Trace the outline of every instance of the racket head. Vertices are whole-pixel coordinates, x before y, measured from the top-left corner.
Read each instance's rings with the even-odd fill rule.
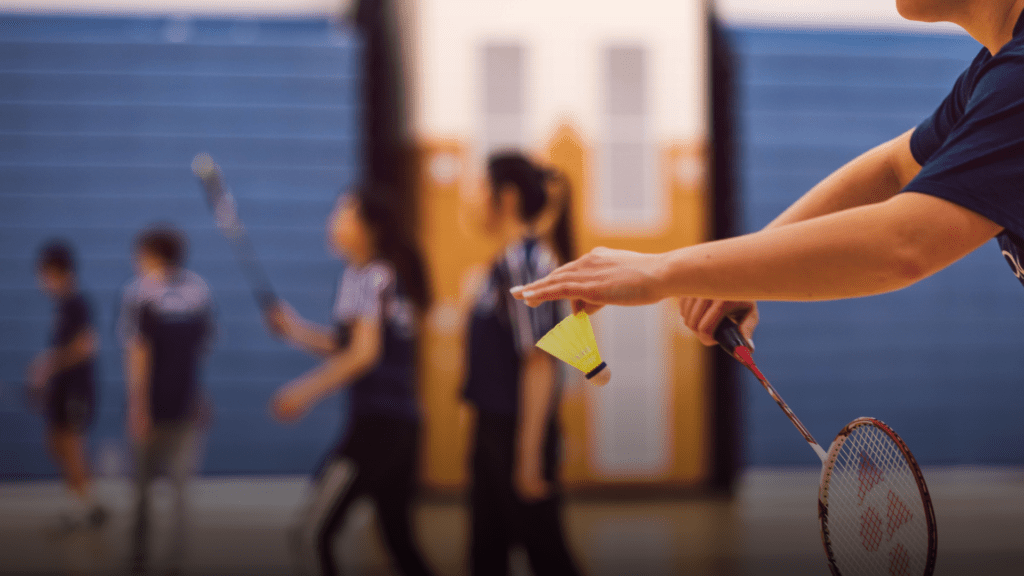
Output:
[[[222,232],[230,238],[234,238],[241,233],[241,223],[237,213],[237,208],[233,197],[226,185],[220,168],[208,153],[199,153],[193,160],[191,167],[194,174],[200,179],[207,201],[214,216],[215,223]]]
[[[819,492],[819,515],[823,543],[830,568],[834,576],[931,576],[934,572],[937,548],[937,530],[931,499],[922,473],[910,450],[896,432],[879,420],[872,418],[858,418],[846,426],[833,441],[823,468]]]

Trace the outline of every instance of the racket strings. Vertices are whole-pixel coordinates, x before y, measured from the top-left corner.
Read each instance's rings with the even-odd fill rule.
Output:
[[[869,575],[907,576],[924,574],[929,544],[928,522],[920,489],[913,469],[900,449],[887,433],[873,425],[866,424],[854,428],[839,448],[832,469],[822,493],[828,508],[827,525],[830,546],[838,568],[844,576]]]

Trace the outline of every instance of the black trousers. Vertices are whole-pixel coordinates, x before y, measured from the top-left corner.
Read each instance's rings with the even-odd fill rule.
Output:
[[[298,527],[298,544],[304,549],[299,553],[316,557],[314,571],[324,575],[341,574],[333,552],[333,545],[352,504],[361,497],[367,496],[374,502],[384,542],[398,571],[407,576],[428,576],[434,574],[426,563],[413,535],[411,512],[416,493],[419,438],[419,423],[396,418],[358,416],[353,422],[348,441],[329,454],[317,475],[316,488]]]
[[[473,576],[506,576],[509,572],[510,551],[514,545],[523,545],[535,576],[573,576],[581,574],[566,544],[561,514],[562,498],[557,482],[558,444],[558,429],[554,421],[549,425],[544,446],[544,477],[553,487],[552,495],[540,502],[526,503],[520,499],[514,488],[513,480],[516,445],[515,420],[509,417],[482,413],[478,416],[472,458],[471,519],[471,538],[470,571]]]

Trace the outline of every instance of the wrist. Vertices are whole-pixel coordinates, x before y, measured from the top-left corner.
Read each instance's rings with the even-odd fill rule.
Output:
[[[665,252],[667,253],[653,254],[649,255],[651,260],[648,267],[648,274],[651,279],[650,287],[652,296],[657,302],[674,295],[676,291],[672,289],[672,284],[674,257],[673,252]]]

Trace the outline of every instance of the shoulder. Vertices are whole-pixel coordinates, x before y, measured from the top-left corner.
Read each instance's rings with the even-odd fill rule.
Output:
[[[393,285],[396,278],[396,273],[393,265],[385,260],[379,259],[373,261],[353,272],[353,279],[358,282],[362,290],[372,292],[378,293]]]
[[[205,280],[196,273],[190,270],[184,270],[184,281],[190,290],[196,291],[196,293],[209,297],[210,291],[209,287]]]
[[[977,68],[973,78],[975,85],[975,89],[972,100],[978,97],[989,98],[994,97],[999,100],[1008,99],[1018,100],[1024,98],[1024,38],[1006,47],[995,56],[987,60]]]

